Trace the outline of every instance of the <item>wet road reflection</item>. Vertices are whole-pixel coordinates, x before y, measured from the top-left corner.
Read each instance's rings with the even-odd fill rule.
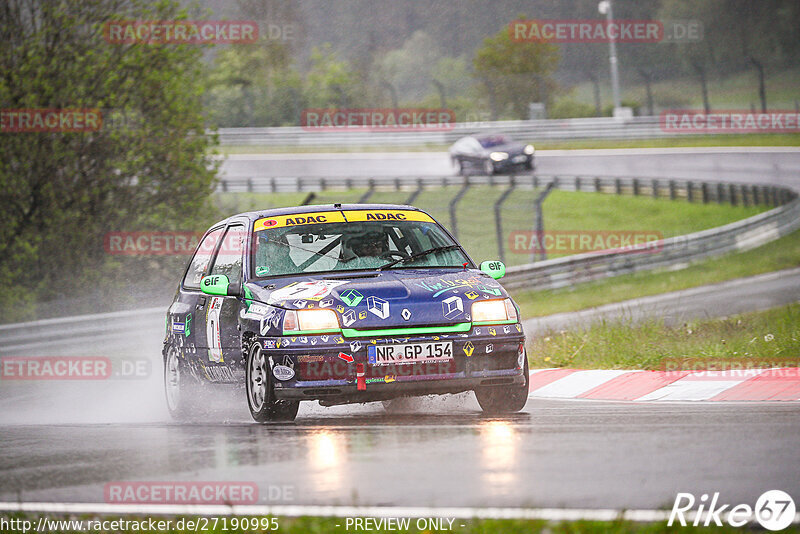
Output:
[[[797,493],[800,489],[794,466],[794,452],[800,443],[800,414],[790,406],[741,405],[731,406],[644,405],[529,400],[525,413],[495,419],[481,414],[472,396],[429,407],[419,406],[414,414],[386,414],[380,405],[325,408],[306,406],[295,424],[257,425],[236,414],[222,424],[126,424],[5,426],[0,437],[0,500],[104,502],[104,487],[110,483],[145,481],[173,483],[190,481],[255,482],[260,504],[438,506],[657,507],[674,498],[676,491],[720,491],[728,501],[746,502],[769,486]]]

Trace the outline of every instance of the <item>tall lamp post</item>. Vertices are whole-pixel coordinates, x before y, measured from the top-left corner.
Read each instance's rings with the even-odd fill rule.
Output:
[[[617,58],[615,37],[612,37],[609,32],[610,55],[611,79],[615,116],[618,110],[621,106]],[[598,5],[598,10],[600,14],[606,15],[606,17],[609,27],[613,24],[613,12],[611,0],[602,0]]]

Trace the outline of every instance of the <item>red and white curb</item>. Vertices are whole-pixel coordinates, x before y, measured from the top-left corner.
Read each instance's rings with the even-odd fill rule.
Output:
[[[538,398],[638,401],[800,401],[800,368],[751,369],[716,371],[642,371],[620,370],[585,370],[556,368],[532,370],[530,374],[530,388],[529,397]]]

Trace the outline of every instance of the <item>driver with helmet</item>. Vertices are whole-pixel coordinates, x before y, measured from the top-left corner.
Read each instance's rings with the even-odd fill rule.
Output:
[[[345,264],[347,269],[366,269],[379,267],[388,261],[386,257],[381,257],[389,250],[388,239],[385,233],[378,231],[371,231],[350,238],[347,244],[354,256],[352,263],[349,262]]]

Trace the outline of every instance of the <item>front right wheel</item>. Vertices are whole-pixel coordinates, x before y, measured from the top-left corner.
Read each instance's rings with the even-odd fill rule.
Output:
[[[246,366],[246,394],[251,415],[255,421],[263,423],[270,422],[293,421],[296,417],[299,407],[299,401],[291,401],[279,400],[275,399],[270,367],[266,356],[258,343],[253,341],[247,353]]]
[[[478,402],[484,412],[494,414],[520,412],[524,407],[528,398],[530,378],[527,358],[526,356],[523,368],[525,380],[523,385],[497,386],[489,386],[476,389],[475,394]]]

